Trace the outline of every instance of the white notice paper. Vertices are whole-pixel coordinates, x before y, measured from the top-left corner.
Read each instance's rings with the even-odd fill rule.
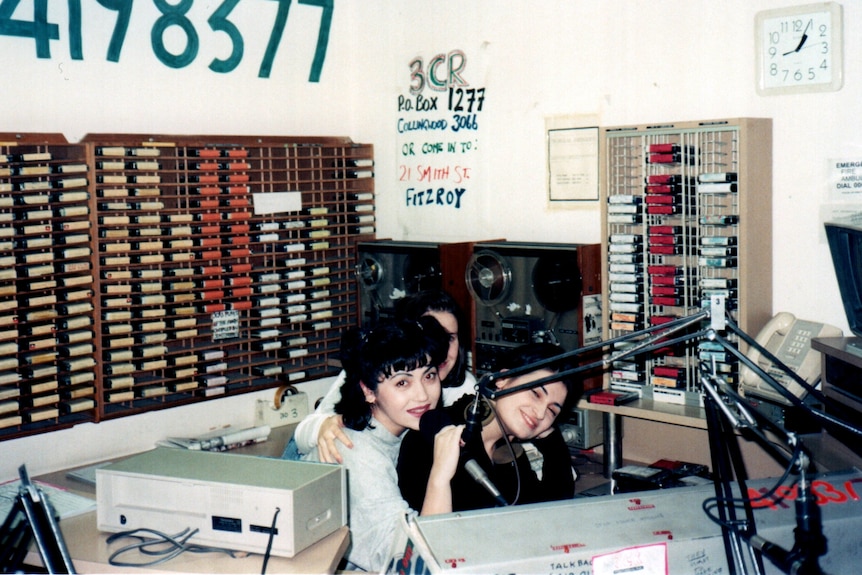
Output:
[[[552,129],[547,130],[548,146],[549,194],[550,201],[599,200],[599,175],[598,166],[599,132],[597,127],[584,128]]]
[[[253,193],[253,206],[255,215],[263,215],[301,211],[302,206],[301,197],[301,192],[269,192],[267,193]]]
[[[663,543],[646,545],[634,546],[611,553],[594,556],[592,560],[592,575],[618,575],[632,573],[639,575],[668,575],[667,545]]]

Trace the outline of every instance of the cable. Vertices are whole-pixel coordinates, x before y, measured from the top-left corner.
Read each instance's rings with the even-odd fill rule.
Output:
[[[116,533],[108,537],[107,542],[109,544],[122,538],[130,538],[141,539],[136,543],[127,545],[117,550],[108,557],[109,564],[113,566],[132,567],[145,567],[157,565],[170,560],[185,552],[199,553],[222,552],[234,557],[234,552],[229,550],[188,544],[188,540],[196,534],[199,530],[187,528],[174,535],[169,535],[156,530],[145,528],[139,528],[132,530]],[[136,549],[142,554],[159,557],[158,559],[147,562],[125,562],[117,559],[120,555]],[[142,533],[150,534],[155,538],[149,539],[143,537]],[[160,549],[149,549],[156,546],[167,546]]]
[[[277,518],[280,512],[280,508],[276,507],[273,517],[268,540],[266,550],[264,556],[262,567],[262,575],[266,573],[267,566],[270,555],[273,542],[276,531],[276,526]]]
[[[510,505],[516,505],[520,497],[521,485],[521,480],[519,467],[517,461],[517,456],[513,446],[509,438],[509,434],[501,419],[497,413],[493,402],[488,401],[488,404],[494,415],[494,421],[496,421],[502,432],[503,438],[512,458],[512,464],[514,468],[516,477],[516,493]],[[492,464],[496,465],[492,458]]]
[[[702,504],[702,508],[708,518],[718,525],[725,528],[738,532],[738,526],[729,524],[713,514],[712,510],[720,505],[725,504],[742,506],[747,501],[753,504],[757,504],[769,500],[770,503],[779,503],[783,501],[784,497],[775,497],[777,491],[784,483],[792,472],[793,467],[793,463],[801,450],[801,446],[796,447],[791,463],[769,491],[755,498],[725,498],[711,497],[704,500]]]

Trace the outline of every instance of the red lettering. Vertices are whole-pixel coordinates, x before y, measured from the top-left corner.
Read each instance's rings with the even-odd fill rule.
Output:
[[[765,489],[758,490],[748,486],[748,497],[751,502],[752,508],[756,509],[759,508],[768,507],[774,509],[776,508],[775,501],[772,497],[767,498],[763,497],[767,490]]]
[[[778,487],[775,491],[775,497],[780,500],[794,501],[796,499],[797,495],[796,485],[788,486],[783,485]]]
[[[839,491],[830,483],[820,480],[816,480],[812,482],[812,490],[817,497],[817,501],[820,506],[828,502],[845,503],[848,499],[847,495]],[[822,488],[823,493],[819,492]]]
[[[812,492],[818,505],[822,506],[831,503],[843,504],[849,501],[859,501],[862,497],[857,491],[856,484],[862,482],[862,478],[857,477],[844,482],[842,489],[825,480],[814,480],[811,484]],[[798,484],[790,486],[786,485],[779,486],[770,497],[762,497],[769,491],[765,488],[756,489],[749,486],[748,491],[748,496],[751,501],[752,507],[756,509],[768,507],[775,510],[778,506],[788,509],[789,503],[798,499]]]
[[[854,500],[859,501],[860,497],[856,491],[855,486],[856,482],[862,482],[862,478],[855,478],[845,482],[844,486],[850,497]]]

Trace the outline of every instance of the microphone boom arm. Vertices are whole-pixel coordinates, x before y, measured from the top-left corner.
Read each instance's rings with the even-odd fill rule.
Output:
[[[477,385],[479,393],[489,399],[496,399],[504,396],[540,386],[567,376],[579,374],[599,367],[606,368],[618,360],[637,355],[676,343],[687,341],[694,337],[705,335],[706,331],[700,331],[695,334],[687,334],[672,340],[666,340],[667,335],[681,331],[700,322],[709,316],[709,311],[703,310],[698,313],[628,334],[592,344],[542,360],[507,370],[488,373],[482,376]],[[534,372],[558,362],[586,355],[619,343],[634,341],[642,337],[641,343],[598,360],[555,373],[540,379],[501,390],[491,386],[499,380]]]
[[[815,416],[818,420],[862,436],[862,429],[846,421],[811,407],[785,388],[769,373],[754,362],[735,345],[717,332],[728,330],[752,347],[816,398],[827,404],[829,399],[800,377],[777,357],[738,327],[725,309],[723,296],[713,296],[708,306],[693,314],[635,332],[589,345],[520,367],[488,373],[482,376],[477,384],[477,403],[479,395],[493,400],[598,368],[606,369],[616,361],[679,343],[706,339],[716,342],[794,405]],[[753,515],[749,512],[742,528],[721,524],[726,538],[743,537],[752,548],[762,553],[787,573],[821,573],[817,561],[826,551],[826,541],[819,518],[819,511],[806,474],[810,463],[809,454],[795,434],[790,433],[767,417],[734,390],[717,373],[714,365],[709,369],[709,360],[701,359],[700,364],[704,402],[720,410],[723,417],[744,434],[752,435],[761,447],[777,460],[796,467],[800,476],[797,509],[796,543],[791,551],[785,552],[757,535]],[[606,348],[612,350],[598,360],[586,361],[580,365],[525,383],[501,389],[496,388],[497,381],[531,373],[562,361],[588,356]],[[791,449],[792,455],[782,454],[775,444],[759,429],[760,425],[771,428]],[[728,548],[728,559],[732,565],[746,568],[737,548],[736,555]],[[711,324],[692,331],[687,329],[710,318]],[[744,463],[742,470],[724,469],[736,474],[744,485]],[[618,343],[633,343],[622,350],[613,350]],[[719,494],[723,479],[716,476],[714,481]],[[708,425],[709,434],[720,434]],[[720,426],[712,416],[707,421]],[[673,338],[668,337],[679,332],[685,332]],[[739,417],[731,411],[735,407]]]

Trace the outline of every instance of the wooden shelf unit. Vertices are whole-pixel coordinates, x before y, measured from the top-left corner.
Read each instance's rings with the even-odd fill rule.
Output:
[[[26,429],[41,430],[61,421],[67,425],[94,420],[97,400],[94,347],[94,299],[88,177],[88,160],[85,146],[67,143],[61,134],[0,134],[0,274],[0,350],[0,431]]]
[[[604,128],[601,147],[602,230],[604,337],[617,337],[699,311],[712,293],[723,293],[736,322],[747,333],[755,335],[772,314],[772,183],[771,120],[745,118],[724,120]],[[698,357],[713,354],[731,383],[738,379],[736,360],[708,347],[711,342],[690,342],[646,357],[635,357],[612,366],[605,385],[613,389],[638,391],[645,400],[698,406],[701,398],[696,368]]]
[[[42,248],[15,250],[15,277],[0,284],[17,305],[30,304],[31,311],[18,311],[17,332],[27,332],[37,325],[53,331],[50,337],[27,336],[20,341],[44,346],[45,350],[16,349],[18,366],[5,379],[20,381],[1,387],[10,397],[0,396],[0,440],[73,425],[83,420],[97,421],[326,376],[335,373],[335,358],[344,329],[355,324],[355,242],[375,238],[373,147],[341,138],[89,134],[78,144],[51,143],[29,148],[16,141],[0,151],[13,159],[33,148],[49,171],[37,178],[47,189],[50,218],[35,236]],[[0,186],[8,181],[10,204],[0,208],[18,241],[30,212],[42,207],[22,205],[21,176],[0,176]],[[46,283],[35,290],[26,274],[35,266],[43,266]],[[67,164],[86,167],[84,174],[55,174],[58,168]],[[61,178],[82,180],[84,184],[68,190],[57,185]],[[24,313],[44,313],[46,321],[37,324]],[[40,378],[33,373],[34,357],[39,361]],[[12,170],[21,162],[6,162]],[[51,257],[52,266],[39,261]]]

